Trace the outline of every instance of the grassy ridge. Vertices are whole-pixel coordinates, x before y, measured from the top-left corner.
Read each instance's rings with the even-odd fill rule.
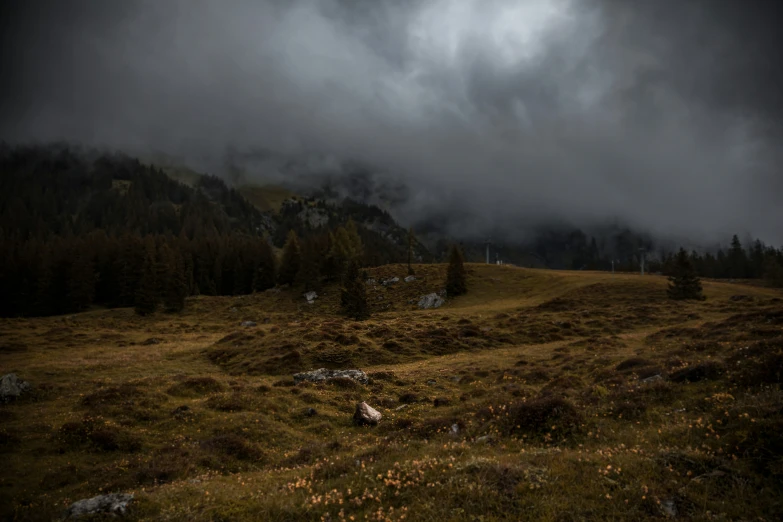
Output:
[[[368,289],[375,316],[364,324],[336,317],[337,289],[327,287],[313,306],[295,293],[267,293],[239,298],[192,298],[184,315],[141,318],[126,310],[99,310],[68,317],[0,321],[0,372],[14,371],[36,387],[32,396],[0,407],[0,453],[7,471],[0,481],[0,515],[21,520],[50,520],[72,501],[110,491],[133,491],[137,498],[130,518],[152,520],[518,520],[649,519],[672,515],[697,519],[775,519],[781,516],[783,397],[780,386],[783,363],[783,304],[780,293],[762,288],[706,282],[707,302],[677,303],[666,300],[663,278],[580,272],[554,272],[468,264],[470,293],[437,310],[419,311],[411,300],[442,287],[446,267],[422,265],[416,282]],[[290,372],[320,367],[362,367],[372,376],[369,386],[340,380],[326,385],[293,385]],[[385,416],[376,428],[355,428],[349,421],[355,405],[364,399]],[[406,275],[402,265],[371,270],[374,279]],[[257,327],[239,327],[243,320],[257,321]]]

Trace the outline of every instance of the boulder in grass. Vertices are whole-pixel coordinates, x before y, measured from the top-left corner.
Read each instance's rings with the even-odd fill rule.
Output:
[[[5,402],[17,399],[21,395],[30,390],[30,384],[25,381],[19,379],[15,373],[9,373],[0,378],[0,402]]]
[[[354,424],[361,426],[365,425],[374,426],[378,424],[382,418],[381,413],[371,407],[366,402],[362,402],[357,404],[353,419]]]
[[[421,309],[431,309],[438,308],[445,303],[444,299],[436,293],[432,293],[421,297],[418,303],[418,307]]]
[[[332,370],[321,368],[321,369],[294,374],[293,379],[297,384],[304,381],[315,382],[324,382],[332,379],[343,378],[352,379],[363,384],[368,384],[368,377],[365,372],[357,369],[341,370]]]
[[[127,513],[128,508],[134,497],[133,494],[115,493],[113,494],[102,495],[87,499],[81,500],[73,503],[65,512],[65,518],[77,518],[87,516],[100,514],[123,515]]]

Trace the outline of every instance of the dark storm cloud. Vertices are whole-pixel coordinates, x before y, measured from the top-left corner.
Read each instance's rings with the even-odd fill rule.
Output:
[[[402,219],[461,208],[463,213],[451,212],[453,229],[476,234],[500,225],[519,232],[546,220],[564,220],[583,226],[617,217],[654,232],[708,239],[749,232],[780,243],[783,218],[780,141],[782,101],[778,2],[567,0],[235,1],[135,1],[115,2],[29,2],[6,8],[3,47],[4,90],[0,131],[8,141],[65,138],[141,151],[159,149],[213,169],[225,166],[226,151],[273,150],[278,157],[314,160],[318,168],[347,159],[369,164],[414,186]],[[279,162],[247,162],[251,175],[272,175]]]

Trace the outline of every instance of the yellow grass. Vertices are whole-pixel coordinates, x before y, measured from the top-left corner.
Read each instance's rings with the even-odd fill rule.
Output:
[[[781,517],[781,391],[772,369],[783,346],[783,304],[780,291],[706,281],[704,302],[675,303],[666,299],[664,277],[584,272],[558,272],[469,264],[469,293],[436,310],[422,311],[408,301],[442,288],[445,266],[419,265],[416,282],[367,288],[374,316],[359,324],[339,317],[337,288],[327,287],[312,306],[296,291],[235,297],[192,297],[184,314],[139,318],[129,310],[96,310],[70,317],[0,320],[0,373],[15,372],[36,388],[29,397],[0,407],[0,516],[13,520],[51,520],[73,501],[107,492],[134,492],[131,520],[396,520],[639,520],[665,517],[671,502],[679,518],[773,520]],[[290,385],[294,370],[342,366],[362,368],[372,376],[371,384]],[[383,413],[383,421],[374,429],[351,426],[352,409],[363,399]],[[370,277],[405,276],[405,266],[394,265],[371,270]],[[703,378],[680,377],[700,365],[708,370]],[[663,379],[647,384],[641,379],[659,372]],[[240,328],[242,320],[255,320],[258,327]],[[532,412],[543,407],[541,423]],[[527,419],[517,428],[512,418]],[[434,399],[450,401],[435,407]]]

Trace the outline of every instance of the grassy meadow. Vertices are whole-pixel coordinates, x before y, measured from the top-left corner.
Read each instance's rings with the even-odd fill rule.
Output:
[[[33,391],[16,402],[0,405],[0,518],[10,520],[53,520],[73,501],[109,492],[135,493],[128,520],[201,521],[419,520],[456,521],[542,520],[549,521],[678,519],[699,520],[781,520],[783,509],[783,293],[763,287],[704,281],[706,302],[668,301],[665,277],[582,272],[563,272],[468,264],[468,293],[435,310],[417,310],[418,297],[443,288],[446,265],[419,265],[416,282],[367,286],[373,318],[361,323],[338,316],[339,289],[327,286],[312,306],[291,289],[239,297],[189,297],[184,313],[138,317],[130,309],[96,310],[70,316],[0,320],[0,374],[13,372],[33,385]],[[320,368],[360,368],[370,375],[369,385],[342,378],[323,384],[294,384],[292,373]],[[350,417],[361,400],[384,414],[378,427],[355,427]],[[403,264],[368,270],[374,279],[407,275]]]

